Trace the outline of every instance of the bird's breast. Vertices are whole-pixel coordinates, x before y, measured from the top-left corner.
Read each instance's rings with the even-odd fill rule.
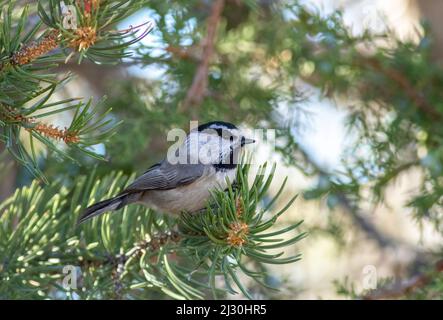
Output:
[[[177,214],[183,211],[190,212],[194,212],[202,209],[206,206],[211,194],[210,192],[216,189],[225,190],[228,186],[226,178],[232,183],[235,179],[236,175],[236,170],[231,170],[222,172],[220,171],[211,170],[211,171],[195,181],[189,184],[168,190],[154,190],[146,191],[141,198],[141,202],[152,208],[161,212],[168,213]]]

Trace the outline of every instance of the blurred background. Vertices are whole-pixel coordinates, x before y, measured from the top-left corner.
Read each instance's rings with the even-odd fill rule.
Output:
[[[306,0],[300,1],[266,0],[253,1],[225,0],[221,12],[216,12],[216,1],[152,1],[118,27],[124,29],[150,21],[156,22],[153,31],[139,43],[133,45],[133,56],[114,66],[102,66],[85,62],[79,65],[73,60],[59,68],[60,73],[71,71],[77,76],[52,98],[60,100],[69,97],[107,97],[105,104],[114,108],[108,117],[123,121],[116,133],[108,142],[94,146],[96,152],[105,155],[107,162],[102,162],[74,154],[80,165],[59,159],[40,146],[40,166],[48,177],[68,180],[88,172],[95,164],[101,176],[112,170],[140,173],[163,157],[169,144],[166,140],[166,131],[177,127],[189,130],[189,120],[209,121],[216,120],[230,121],[245,128],[277,129],[276,146],[264,139],[252,150],[256,163],[277,162],[277,174],[270,191],[276,193],[285,176],[290,177],[280,207],[295,193],[301,194],[282,220],[282,224],[305,219],[304,229],[310,234],[293,252],[303,252],[303,259],[295,264],[276,266],[269,281],[281,287],[281,292],[262,294],[266,297],[281,299],[318,299],[360,297],[377,282],[381,297],[416,295],[408,286],[424,272],[432,272],[434,264],[441,258],[443,235],[440,206],[443,183],[441,178],[443,133],[439,124],[439,115],[443,113],[441,96],[443,47],[443,2],[428,0],[367,1],[363,0]],[[3,152],[0,191],[0,202],[10,196],[16,188],[30,183],[34,177]],[[426,298],[442,298],[443,285],[429,282],[431,288],[420,293]],[[72,114],[52,118],[52,123],[62,127],[68,125]],[[429,113],[429,105],[437,111]]]

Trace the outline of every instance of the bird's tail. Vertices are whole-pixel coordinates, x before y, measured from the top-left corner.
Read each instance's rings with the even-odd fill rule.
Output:
[[[85,210],[77,222],[77,225],[82,223],[91,218],[99,215],[105,212],[117,210],[121,208],[127,204],[127,200],[128,196],[127,194],[122,194],[112,198],[96,203],[85,209]]]

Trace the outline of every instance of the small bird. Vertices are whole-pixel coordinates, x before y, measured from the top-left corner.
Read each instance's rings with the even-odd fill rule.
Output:
[[[230,183],[234,183],[237,172],[237,165],[242,147],[255,141],[255,140],[244,137],[239,129],[233,124],[221,121],[215,121],[201,125],[190,131],[185,140],[173,153],[169,153],[165,159],[149,168],[146,172],[137,178],[124,190],[114,197],[94,204],[86,209],[77,222],[81,223],[104,212],[118,210],[131,203],[140,203],[157,211],[169,214],[178,214],[182,212],[192,213],[204,209],[214,189],[224,190],[228,187],[227,178]]]

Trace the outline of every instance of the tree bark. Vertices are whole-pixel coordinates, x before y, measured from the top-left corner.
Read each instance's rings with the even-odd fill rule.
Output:
[[[429,0],[413,0],[419,11],[422,19],[426,20],[430,25],[431,30],[434,41],[433,55],[435,60],[442,64],[443,60],[443,20],[441,16],[443,12],[443,1]]]
[[[17,164],[5,150],[5,146],[4,143],[0,142],[0,164],[6,166],[6,168],[2,168],[2,172],[0,172],[0,180],[1,178],[0,187],[0,202],[12,195],[15,189],[16,185],[16,180],[18,169]]]

